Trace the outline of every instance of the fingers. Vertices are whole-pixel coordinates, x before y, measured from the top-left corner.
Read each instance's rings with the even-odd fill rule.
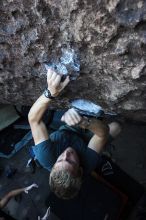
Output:
[[[58,74],[56,72],[52,71],[50,82],[51,80],[52,84],[56,78]]]
[[[74,116],[75,117],[77,122],[79,123],[80,122],[82,118],[73,107],[71,110],[71,112]]]
[[[39,186],[35,183],[34,183],[30,186],[33,187],[38,188]]]
[[[57,87],[60,83],[61,79],[61,76],[54,71],[50,69],[49,69],[47,73],[47,79],[48,83],[52,85]]]
[[[58,87],[61,81],[61,76],[60,75],[56,75],[55,79],[54,77],[54,82],[51,83],[56,87]]]
[[[78,124],[81,120],[82,119],[80,115],[74,110],[76,109],[71,108],[73,109],[68,110],[62,117],[61,120],[65,122],[70,126],[72,126]]]
[[[34,188],[38,188],[39,186],[35,183],[33,183],[33,184],[25,188],[26,193],[28,193],[28,191]]]
[[[47,81],[50,81],[52,76],[54,72],[50,67],[47,72]]]
[[[63,81],[65,82],[61,82],[61,80],[62,76],[51,69],[48,69],[47,76],[47,78],[48,88],[51,93],[51,95],[56,96],[62,91],[69,82],[70,80],[68,75],[65,80]]]
[[[65,115],[65,119],[68,125],[72,126],[78,123],[76,121],[75,119],[71,113],[69,111],[68,114]]]
[[[72,109],[70,109],[62,116],[61,120],[64,121],[67,119],[70,120],[70,119],[76,123],[79,123],[82,119],[82,118],[73,107]]]

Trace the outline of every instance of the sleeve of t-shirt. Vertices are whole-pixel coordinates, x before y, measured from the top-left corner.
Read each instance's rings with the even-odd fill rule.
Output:
[[[90,173],[96,169],[98,168],[99,169],[101,167],[103,160],[100,154],[99,154],[93,150],[87,147],[83,154],[82,155],[82,162],[84,167],[85,173],[85,174],[89,174]]]
[[[38,160],[41,165],[49,171],[51,170],[55,162],[55,147],[54,147],[52,142],[49,140],[51,139],[44,141],[32,147],[33,149],[34,155],[35,153],[35,158]]]
[[[70,143],[68,133],[65,131],[57,130],[59,131],[56,131],[50,134],[50,139],[53,144],[54,142],[54,144],[56,148],[56,157],[58,157],[66,148],[70,146],[69,143]]]

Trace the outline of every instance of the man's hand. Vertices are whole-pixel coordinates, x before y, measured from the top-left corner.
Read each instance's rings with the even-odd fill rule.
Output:
[[[77,125],[84,129],[88,129],[88,128],[90,124],[90,120],[89,118],[84,116],[82,117],[79,115],[77,111],[73,108],[70,109],[62,116],[61,121],[63,121],[69,125],[70,126],[71,126]]]
[[[57,74],[56,72],[51,69],[49,69],[47,73],[47,77],[48,89],[50,91],[51,95],[55,97],[56,96],[66,87],[70,80],[69,81],[69,76],[67,76],[65,80],[62,83],[61,80],[61,75]]]
[[[73,126],[79,124],[82,120],[82,118],[77,112],[74,108],[69,109],[66,113],[65,111],[65,114],[62,116],[61,121],[63,121],[70,126]]]
[[[34,183],[35,184],[33,184],[29,186],[24,188],[24,191],[27,195],[29,191],[33,188],[38,188],[38,185]]]

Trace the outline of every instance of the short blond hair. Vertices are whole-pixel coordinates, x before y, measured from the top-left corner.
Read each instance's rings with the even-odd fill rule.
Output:
[[[81,187],[82,181],[82,173],[79,171],[77,175],[75,176],[72,175],[69,171],[65,170],[57,170],[54,168],[52,168],[52,170],[50,174],[49,183],[51,191],[53,191],[57,197],[64,199],[70,199],[76,196],[78,193]]]

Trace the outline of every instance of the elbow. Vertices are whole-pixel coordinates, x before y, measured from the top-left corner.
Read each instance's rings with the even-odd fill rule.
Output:
[[[28,114],[28,120],[30,124],[34,119],[33,114],[32,115],[31,110]]]
[[[32,111],[30,110],[28,114],[28,118],[29,124],[33,124],[32,123],[36,122],[36,118]]]
[[[30,126],[36,124],[40,124],[41,121],[35,113],[34,115],[34,112],[30,110],[30,112],[28,114],[28,121],[30,125]]]

